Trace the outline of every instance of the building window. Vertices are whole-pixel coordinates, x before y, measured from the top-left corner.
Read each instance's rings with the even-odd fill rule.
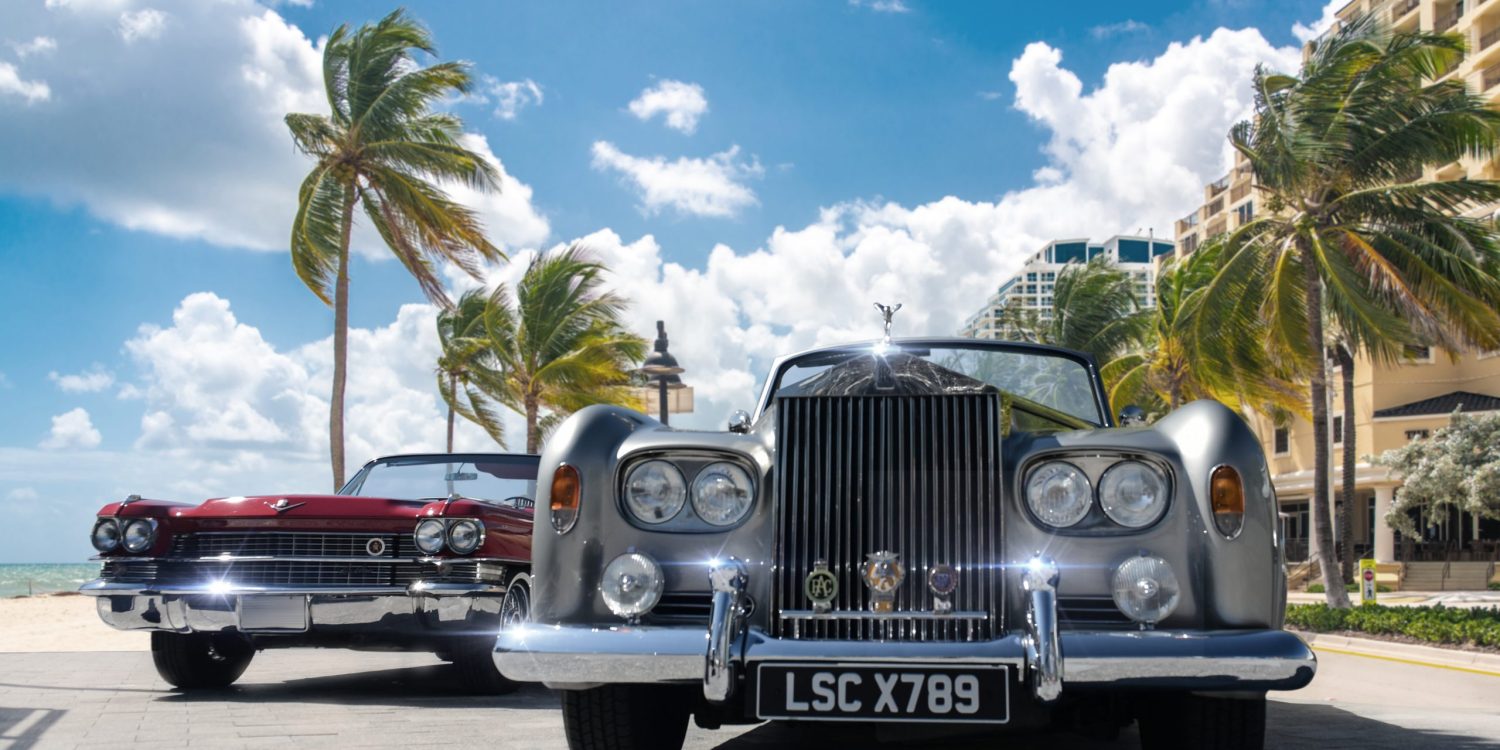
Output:
[[[1415,363],[1430,363],[1433,361],[1432,350],[1430,346],[1405,345],[1403,356],[1405,360]]]
[[[1273,452],[1277,455],[1285,455],[1289,453],[1290,432],[1289,427],[1283,426],[1279,426],[1275,428],[1273,435]]]
[[[1252,200],[1239,205],[1235,209],[1238,221],[1241,224],[1247,223],[1253,219],[1254,215],[1254,204]]]
[[[1339,445],[1343,443],[1344,423],[1344,414],[1332,415],[1330,422],[1330,429],[1332,433],[1332,444]]]
[[[1183,238],[1180,243],[1183,255],[1190,254],[1195,251],[1198,245],[1198,238],[1196,234],[1192,235],[1189,235]]]
[[[1430,437],[1430,430],[1426,429],[1405,430],[1405,436],[1408,442],[1425,439]]]
[[[1149,263],[1151,259],[1151,250],[1149,242],[1142,240],[1120,239],[1117,246],[1118,260],[1122,263]]]

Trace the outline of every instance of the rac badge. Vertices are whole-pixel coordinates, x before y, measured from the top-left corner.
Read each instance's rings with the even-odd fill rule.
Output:
[[[953,603],[951,597],[956,590],[959,580],[959,573],[953,566],[946,564],[937,564],[930,569],[928,577],[928,586],[934,596],[933,605],[934,614],[951,614],[953,610]]]
[[[862,567],[862,577],[865,584],[872,594],[870,605],[871,611],[878,613],[888,613],[893,612],[895,593],[905,578],[905,570],[898,553],[887,551],[879,551],[872,553],[868,553],[866,562]]]
[[[804,583],[804,592],[812,604],[814,612],[820,614],[830,612],[832,601],[838,596],[838,578],[830,571],[826,560],[819,559],[815,563],[814,568],[806,577]]]

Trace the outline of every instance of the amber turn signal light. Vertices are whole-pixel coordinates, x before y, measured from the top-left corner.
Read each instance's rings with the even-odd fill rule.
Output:
[[[1220,465],[1212,471],[1210,479],[1210,500],[1215,525],[1222,534],[1229,538],[1235,537],[1243,526],[1245,506],[1243,482],[1237,470],[1227,465]]]
[[[551,523],[555,531],[560,534],[568,532],[577,520],[581,494],[581,480],[577,469],[571,465],[561,464],[555,470],[552,481],[550,499],[550,511]]]

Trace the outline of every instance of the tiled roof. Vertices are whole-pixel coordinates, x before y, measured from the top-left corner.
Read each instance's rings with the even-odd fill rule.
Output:
[[[1374,418],[1382,418],[1439,415],[1446,415],[1460,409],[1465,412],[1500,411],[1500,397],[1463,391],[1457,391],[1435,397],[1375,411]]]

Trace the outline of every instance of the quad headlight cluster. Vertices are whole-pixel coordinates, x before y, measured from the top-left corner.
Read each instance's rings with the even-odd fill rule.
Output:
[[[646,525],[660,526],[678,519],[690,504],[692,516],[712,529],[732,526],[744,519],[754,505],[755,486],[750,474],[738,464],[730,461],[716,461],[708,463],[697,470],[690,484],[679,465],[663,459],[652,459],[636,464],[627,473],[622,489],[624,505],[634,519]]]
[[[445,547],[456,554],[465,555],[472,553],[482,545],[484,538],[484,527],[480,521],[472,519],[427,518],[417,524],[414,534],[414,542],[419,551],[428,555],[439,554]]]
[[[96,550],[106,553],[121,550],[134,554],[142,553],[152,548],[156,540],[158,523],[155,519],[143,518],[125,520],[111,517],[98,519],[91,533],[91,541]]]
[[[1097,493],[1086,474],[1073,464],[1059,460],[1047,461],[1031,469],[1027,476],[1025,492],[1027,505],[1035,516],[1046,525],[1058,528],[1067,528],[1077,525],[1087,517],[1097,501],[1098,506],[1113,523],[1129,529],[1145,528],[1155,523],[1164,513],[1168,503],[1169,485],[1166,477],[1159,469],[1145,462],[1134,459],[1118,461],[1102,473]]]

